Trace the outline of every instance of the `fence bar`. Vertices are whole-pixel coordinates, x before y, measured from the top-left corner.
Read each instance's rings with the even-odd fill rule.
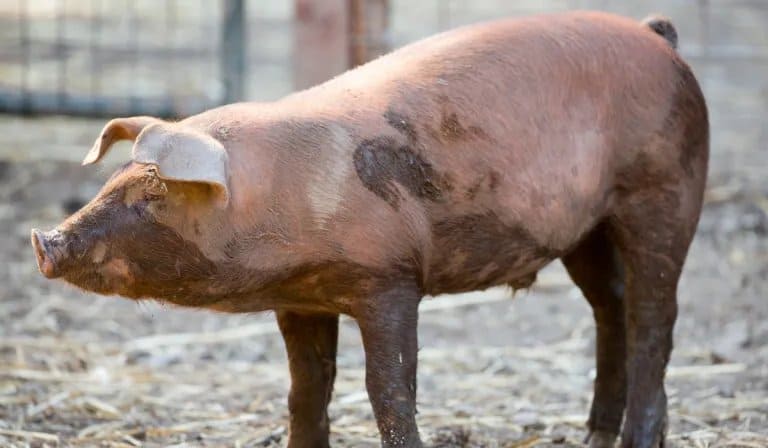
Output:
[[[245,70],[245,44],[246,40],[245,31],[245,9],[244,0],[224,0],[223,32],[221,44],[221,61],[220,74],[223,80],[224,88],[224,103],[230,103],[244,100]]]
[[[178,67],[177,59],[175,50],[176,46],[177,23],[176,18],[176,7],[175,0],[167,0],[165,11],[165,25],[166,29],[165,38],[166,48],[170,50],[170,54],[168,55],[168,59],[171,68],[168,72],[165,79],[166,93],[170,98],[173,98],[173,93],[177,84],[176,67]]]
[[[174,106],[166,97],[145,98],[137,103],[135,96],[102,96],[94,97],[87,94],[80,95],[69,93],[65,104],[61,104],[59,92],[47,92],[31,91],[21,92],[17,89],[0,88],[0,113],[23,113],[29,115],[36,115],[55,114],[92,117],[106,117],[140,115],[151,115],[168,118],[176,118],[193,114],[219,105],[219,103],[196,97],[185,97],[179,98]]]
[[[348,68],[348,0],[295,0],[294,51],[294,88],[301,89],[309,87],[327,80],[344,71]]]
[[[31,52],[29,22],[27,3],[25,0],[19,0],[18,4],[20,39],[20,43],[23,61],[21,70],[21,84],[20,89],[21,93],[21,97],[16,111],[25,114],[30,112],[30,103],[29,99],[30,91],[29,74],[31,62]]]
[[[100,68],[100,62],[101,30],[101,25],[100,14],[102,10],[100,0],[91,0],[90,7],[91,14],[90,25],[90,31],[91,37],[89,43],[90,72],[89,70],[90,81],[89,86],[90,90],[89,94],[94,98],[100,90],[99,76],[96,75]]]
[[[136,4],[134,0],[127,0],[126,9],[128,13],[129,39],[130,45],[128,50],[131,55],[132,63],[129,67],[129,78],[128,83],[131,87],[131,93],[129,97],[129,110],[141,110],[141,97],[136,88],[137,82],[137,75],[141,61],[139,50],[139,45],[138,38],[140,29],[140,23],[136,8]]]
[[[58,99],[60,108],[64,108],[66,103],[67,91],[67,63],[68,51],[66,39],[65,26],[66,0],[59,0],[57,5],[56,24],[56,41],[55,48],[57,59],[57,63]]]
[[[389,47],[388,29],[389,15],[389,0],[349,0],[349,68],[363,64],[387,52]]]

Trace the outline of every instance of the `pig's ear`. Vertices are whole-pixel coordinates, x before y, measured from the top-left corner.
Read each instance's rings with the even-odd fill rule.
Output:
[[[114,119],[107,123],[82,162],[82,165],[88,165],[98,162],[108,151],[113,143],[122,140],[129,140],[134,141],[144,128],[150,124],[162,122],[159,119],[147,116],[136,116],[138,117],[120,118]]]
[[[218,205],[224,209],[229,202],[228,173],[228,157],[223,145],[217,140],[207,134],[175,124],[161,123],[147,126],[137,138],[133,148],[132,158],[136,163],[153,164],[158,167],[158,174],[160,178],[174,181],[202,183],[210,185],[215,191]]]

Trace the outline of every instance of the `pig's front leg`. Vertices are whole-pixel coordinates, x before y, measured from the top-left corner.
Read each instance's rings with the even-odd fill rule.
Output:
[[[338,328],[338,315],[308,314],[281,311],[277,313],[279,327],[283,336],[287,351],[291,376],[291,388],[289,396],[290,428],[288,448],[329,447],[329,422],[327,407],[331,397],[336,370],[336,359]]]
[[[366,385],[384,447],[422,447],[415,419],[416,409],[417,334],[418,306],[422,295],[415,285],[406,284],[394,287],[365,299],[355,311],[355,315],[361,331],[366,359]]]

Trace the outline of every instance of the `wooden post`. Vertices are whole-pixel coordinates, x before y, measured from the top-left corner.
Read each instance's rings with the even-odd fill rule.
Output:
[[[331,78],[344,71],[348,68],[348,43],[347,39],[348,21],[348,15],[347,0],[295,0],[294,66],[294,88],[298,90],[310,87]]]
[[[388,23],[389,15],[389,0],[348,0],[350,13],[349,30],[349,63],[350,68],[361,65],[386,53],[389,49]]]
[[[221,54],[221,74],[224,85],[224,95],[222,99],[225,104],[244,100],[246,40],[245,29],[245,11],[244,0],[225,0],[224,5],[224,12],[222,25]]]

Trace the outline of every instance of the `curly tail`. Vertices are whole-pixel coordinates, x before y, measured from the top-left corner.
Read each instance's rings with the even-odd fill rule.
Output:
[[[646,18],[641,23],[666,40],[672,48],[677,49],[678,39],[678,35],[676,30],[669,18],[657,15],[653,15]]]

